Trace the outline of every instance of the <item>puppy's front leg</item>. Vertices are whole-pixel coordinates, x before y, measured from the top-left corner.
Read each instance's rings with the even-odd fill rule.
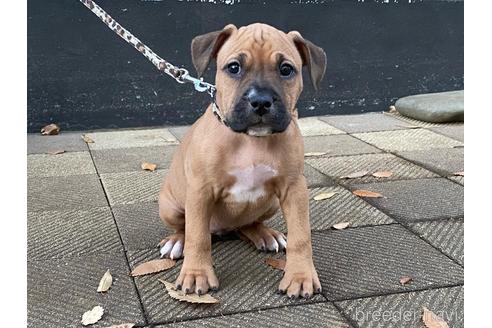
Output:
[[[203,294],[207,292],[209,288],[213,290],[218,288],[218,280],[213,270],[211,252],[211,236],[209,227],[213,202],[210,198],[211,193],[206,190],[189,186],[187,190],[185,206],[185,231],[184,262],[180,274],[176,282],[176,288],[183,289],[185,293],[191,293],[195,290],[197,294]]]
[[[305,177],[301,175],[294,183],[287,188],[285,195],[281,195],[280,200],[282,211],[287,224],[288,233],[286,250],[287,250],[285,271],[284,276],[279,285],[279,291],[282,293],[287,293],[290,298],[301,295],[306,298],[312,297],[313,290],[318,294],[321,290],[321,286],[312,258],[312,254],[311,237],[309,219],[309,196]]]

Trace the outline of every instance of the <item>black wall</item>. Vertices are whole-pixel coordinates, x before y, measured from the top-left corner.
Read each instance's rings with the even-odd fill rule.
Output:
[[[399,97],[411,94],[463,89],[463,1],[438,1],[396,2],[344,0],[332,1],[218,0],[214,4],[207,1],[179,1],[95,0],[100,6],[162,57],[193,72],[189,51],[191,39],[196,35],[219,29],[228,23],[244,25],[254,22],[265,22],[286,31],[298,30],[308,39],[325,49],[328,57],[327,74],[320,91],[314,93],[309,83],[305,84],[305,91],[298,105],[300,116],[381,111]],[[169,77],[161,75],[151,63],[107,28],[99,19],[77,0],[28,0],[28,131],[37,131],[47,123],[58,122],[64,130],[70,130],[193,123],[209,102],[208,95],[195,93],[191,85],[178,85]],[[206,74],[206,80],[213,82],[213,70]]]

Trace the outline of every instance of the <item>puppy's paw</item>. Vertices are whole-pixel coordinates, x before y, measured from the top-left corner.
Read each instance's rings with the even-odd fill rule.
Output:
[[[241,228],[240,233],[255,245],[257,249],[264,251],[274,251],[276,252],[284,250],[286,248],[287,240],[286,236],[282,233],[270,228],[266,226],[262,223],[255,223],[255,224]]]
[[[195,292],[199,295],[206,294],[209,290],[214,291],[218,290],[219,283],[217,278],[211,265],[210,266],[196,267],[190,266],[184,263],[178,278],[176,281],[176,288],[183,290],[186,294]]]
[[[289,268],[289,264],[287,262],[284,275],[279,285],[278,291],[282,294],[286,294],[290,298],[295,298],[300,296],[306,298],[310,298],[314,293],[316,294],[321,292],[321,285],[316,270],[312,264],[301,267],[299,264]]]
[[[159,244],[161,257],[168,257],[172,259],[178,259],[184,256],[184,252],[183,254],[184,246],[184,242],[185,238],[183,233],[177,233],[169,236],[162,240]]]

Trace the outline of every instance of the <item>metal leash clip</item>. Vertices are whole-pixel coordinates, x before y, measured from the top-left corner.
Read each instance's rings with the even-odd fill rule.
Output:
[[[180,76],[175,79],[180,83],[186,83],[184,82],[193,83],[195,90],[199,92],[203,92],[207,91],[208,94],[212,97],[213,97],[215,90],[215,86],[209,83],[203,81],[203,78],[196,78],[189,75],[189,71],[183,68],[179,68],[180,72],[181,72]]]

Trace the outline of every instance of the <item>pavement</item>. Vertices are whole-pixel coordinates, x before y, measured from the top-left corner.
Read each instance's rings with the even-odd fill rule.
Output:
[[[264,259],[270,257],[283,258],[284,254],[263,253],[233,235],[213,240],[213,259],[222,288],[213,295],[221,301],[212,305],[183,303],[171,298],[157,278],[174,282],[182,263],[167,271],[152,275],[132,278],[128,273],[138,264],[159,257],[157,243],[169,232],[158,217],[157,197],[160,185],[169,167],[172,155],[187,129],[182,127],[84,132],[96,142],[87,145],[81,138],[82,133],[64,132],[56,136],[28,135],[28,278],[28,327],[81,327],[82,314],[99,304],[106,311],[94,328],[130,322],[139,327],[405,327],[424,327],[421,318],[423,305],[440,316],[452,327],[463,327],[464,263],[463,239],[464,227],[464,177],[454,174],[464,170],[463,123],[437,124],[421,122],[390,113],[369,113],[359,115],[310,117],[299,120],[307,153],[320,152],[321,156],[307,156],[305,170],[311,197],[310,206],[314,259],[324,291],[309,300],[291,300],[275,292],[283,272],[265,265]],[[362,170],[393,172],[389,178],[364,177],[344,180],[339,177]],[[108,268],[114,277],[112,288],[104,295],[96,292],[99,281]],[[381,193],[384,198],[360,198],[350,191],[364,189]],[[338,192],[332,198],[321,201],[312,200],[313,195],[330,191]],[[285,226],[279,213],[268,224],[285,232]],[[143,171],[140,166],[144,161],[158,164],[155,172]],[[333,223],[351,222],[345,230],[332,230]],[[399,279],[405,276],[413,278],[409,284],[401,285]],[[66,151],[56,156],[47,153],[59,150]]]

